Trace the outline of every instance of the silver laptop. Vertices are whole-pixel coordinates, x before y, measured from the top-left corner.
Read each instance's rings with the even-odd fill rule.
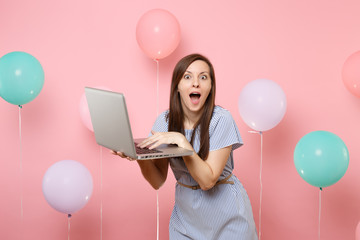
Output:
[[[192,151],[173,145],[162,144],[162,145],[154,149],[144,148],[142,149],[135,146],[144,139],[133,139],[131,128],[124,95],[121,93],[113,92],[89,87],[85,87],[85,93],[88,104],[96,141],[100,145],[113,150],[121,152],[134,159],[143,160],[161,158],[185,156],[192,155]]]

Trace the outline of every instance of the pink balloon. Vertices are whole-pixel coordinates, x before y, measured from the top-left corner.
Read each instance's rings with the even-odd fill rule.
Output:
[[[136,31],[136,38],[139,45],[143,52],[149,57],[156,60],[164,58],[171,54],[177,47],[180,41],[180,28],[179,23],[173,14],[166,10],[160,9],[154,9],[145,13],[139,20],[137,24]]]
[[[79,111],[81,120],[85,127],[86,127],[92,132],[94,132],[92,124],[89,110],[88,105],[86,98],[85,93],[83,93],[80,99],[79,107]],[[101,86],[99,87],[94,87],[101,89],[111,91],[110,89],[106,87]]]
[[[348,57],[343,66],[342,73],[342,79],[346,87],[351,93],[357,97],[360,97],[360,51],[357,51]]]
[[[91,174],[85,166],[78,162],[73,160],[62,160],[52,165],[46,172],[43,178],[42,187],[43,194],[48,204],[56,210],[63,213],[71,214],[79,210],[85,206],[89,200],[91,196],[93,188],[93,182]]]
[[[278,84],[270,80],[264,79],[259,79],[251,82],[246,85],[242,90],[239,97],[238,102],[238,106],[240,114],[245,123],[251,128],[257,131],[266,131],[271,129],[277,125],[282,119],[286,111],[287,103],[285,94],[281,88]]]

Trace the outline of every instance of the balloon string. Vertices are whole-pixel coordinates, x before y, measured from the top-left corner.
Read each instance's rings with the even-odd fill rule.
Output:
[[[156,70],[157,68],[157,85],[156,89],[157,87],[156,92],[157,96],[156,105],[157,106],[156,111],[156,117],[158,116],[159,112],[159,62],[156,58],[155,61],[157,66]]]
[[[156,67],[156,85],[156,117],[158,116],[159,112],[159,61],[156,59],[153,60],[155,61],[157,66]],[[156,191],[157,215],[157,240],[159,240],[159,197],[158,190]]]
[[[261,223],[262,205],[262,194],[263,190],[262,177],[262,171],[263,153],[263,136],[262,131],[247,131],[250,133],[256,133],[260,134],[261,140],[260,157],[260,172],[259,176],[260,186],[260,195],[259,212],[259,230],[258,239],[261,240]]]
[[[261,131],[259,133],[261,137],[261,151],[260,168],[260,200],[259,217],[259,240],[261,239],[261,220],[262,204],[262,194],[263,190],[262,179],[262,170],[263,154],[263,135]]]
[[[100,145],[100,239],[102,240],[102,236],[103,214],[102,215],[103,211],[102,195],[103,189],[103,176],[102,159],[102,148]]]
[[[68,240],[70,240],[70,222],[71,214],[68,214]]]
[[[20,167],[20,211],[21,223],[21,227],[23,224],[23,172],[22,147],[22,131],[21,124],[22,126],[21,117],[21,111],[22,107],[23,106],[19,105],[19,149]]]
[[[158,190],[156,191],[157,201],[157,240],[159,240],[159,199]]]
[[[318,226],[318,239],[320,240],[320,235],[321,237],[320,233],[320,229],[321,213],[321,195],[322,189],[320,186],[319,195],[319,214],[318,223],[319,221]]]

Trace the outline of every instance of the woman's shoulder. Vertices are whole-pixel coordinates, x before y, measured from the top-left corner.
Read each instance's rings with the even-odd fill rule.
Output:
[[[166,132],[168,129],[168,117],[167,119],[168,113],[170,111],[166,110],[159,114],[153,126],[153,130],[157,131]]]
[[[210,130],[212,130],[220,123],[225,125],[230,123],[233,122],[233,118],[230,112],[226,109],[220,106],[216,105],[214,108],[212,118],[210,122]]]
[[[213,113],[213,117],[212,115],[213,120],[215,117],[215,119],[223,117],[231,117],[232,119],[232,116],[229,110],[226,109],[218,105],[217,104],[214,108]]]
[[[165,118],[163,117],[167,117],[167,116],[169,113],[169,109],[168,109],[164,111],[158,116]]]
[[[213,141],[212,150],[221,148],[221,147],[233,145],[232,150],[234,150],[243,144],[240,134],[235,121],[230,112],[230,111],[220,106],[216,106],[213,112],[213,116],[210,123],[209,133],[210,137]]]
[[[157,120],[157,121],[166,122],[168,121],[168,118],[169,110],[166,110],[164,111],[158,115]]]

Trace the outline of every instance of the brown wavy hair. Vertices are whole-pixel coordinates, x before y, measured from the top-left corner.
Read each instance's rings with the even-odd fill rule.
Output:
[[[215,74],[213,66],[209,60],[209,59],[202,55],[197,53],[195,54],[191,54],[184,57],[177,63],[173,71],[171,86],[170,97],[169,112],[167,116],[168,122],[169,122],[168,131],[174,131],[179,132],[185,135],[184,122],[184,114],[180,98],[180,94],[178,92],[178,85],[187,69],[194,61],[200,60],[205,62],[209,67],[210,72],[209,73],[211,80],[211,89],[203,107],[203,111],[202,115],[197,123],[195,123],[193,131],[191,138],[190,144],[193,145],[195,133],[199,131],[200,128],[200,148],[198,154],[203,160],[207,159],[209,152],[209,128],[210,122],[213,112],[215,105],[215,97],[216,89]]]

